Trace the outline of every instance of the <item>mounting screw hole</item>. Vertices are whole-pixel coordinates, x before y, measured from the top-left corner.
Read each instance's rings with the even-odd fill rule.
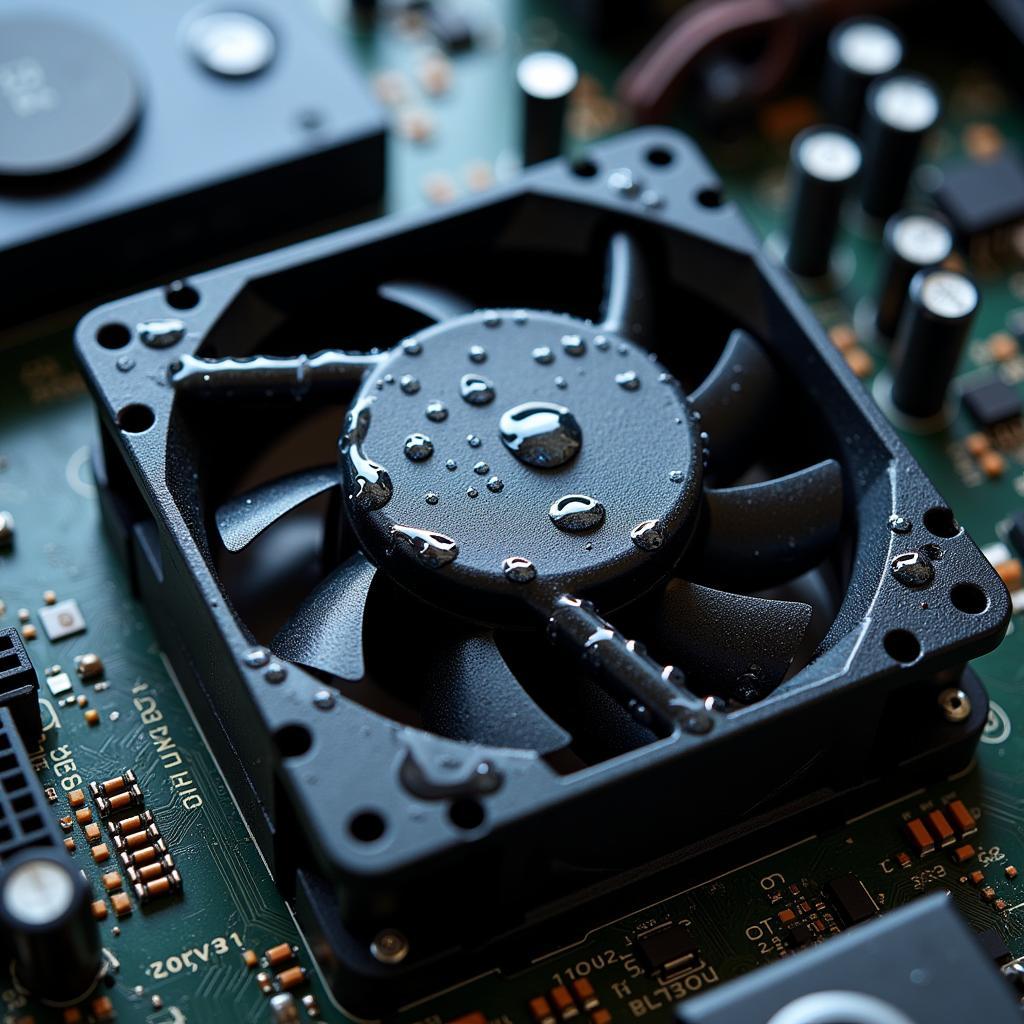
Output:
[[[102,325],[96,332],[96,339],[99,345],[106,349],[120,349],[127,345],[132,337],[130,329],[122,323],[113,322]]]
[[[646,154],[646,158],[649,163],[656,166],[666,166],[672,163],[674,159],[674,153],[666,147],[658,146],[648,150]]]
[[[989,607],[989,599],[984,590],[972,583],[961,583],[954,586],[950,592],[950,598],[954,606],[961,611],[970,614],[981,614]]]
[[[598,172],[598,166],[593,160],[587,157],[583,157],[577,159],[572,162],[571,167],[572,172],[578,176],[587,178],[595,176]]]
[[[288,758],[298,757],[308,752],[312,748],[313,736],[309,729],[299,724],[291,724],[281,728],[274,733],[274,740],[281,757]]]
[[[924,513],[922,521],[927,530],[935,536],[947,538],[956,536],[962,530],[950,509],[942,507],[933,507]]]
[[[909,664],[917,660],[921,654],[921,646],[919,640],[912,632],[902,629],[896,629],[888,632],[884,637],[883,644],[886,651],[894,660],[904,664]]]
[[[186,282],[180,280],[171,283],[165,290],[165,301],[173,308],[181,310],[194,308],[198,304],[200,299],[199,292]]]
[[[149,406],[142,404],[131,404],[121,409],[117,416],[117,423],[120,429],[127,433],[141,433],[152,427],[155,422],[155,413]]]
[[[697,202],[702,206],[706,208],[713,209],[721,207],[725,201],[723,192],[721,188],[716,186],[703,188],[696,195]]]
[[[485,821],[485,812],[483,806],[478,800],[471,798],[459,798],[452,802],[449,811],[449,817],[453,824],[460,829],[469,830],[479,827]]]
[[[386,829],[386,823],[384,818],[380,813],[370,810],[365,810],[354,815],[349,822],[349,831],[353,838],[361,842],[370,843],[382,837]]]

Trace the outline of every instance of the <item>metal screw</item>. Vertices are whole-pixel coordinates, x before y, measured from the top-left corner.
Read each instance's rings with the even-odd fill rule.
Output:
[[[949,688],[944,690],[939,694],[938,703],[946,720],[951,723],[959,723],[968,719],[971,713],[972,707],[969,697],[964,691],[956,688]]]
[[[409,951],[408,941],[404,935],[395,929],[385,929],[379,933],[370,945],[370,952],[377,961],[387,964],[398,964],[405,959]]]

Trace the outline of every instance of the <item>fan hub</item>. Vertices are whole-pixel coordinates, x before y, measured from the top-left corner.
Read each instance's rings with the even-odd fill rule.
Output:
[[[701,483],[702,447],[687,400],[673,378],[639,345],[570,316],[529,311],[484,311],[439,323],[405,340],[366,379],[348,415],[340,447],[348,519],[371,557],[392,576],[422,596],[456,605],[466,615],[485,622],[504,622],[528,601],[553,588],[585,596],[600,594],[606,606],[626,603],[668,571],[686,544]]]

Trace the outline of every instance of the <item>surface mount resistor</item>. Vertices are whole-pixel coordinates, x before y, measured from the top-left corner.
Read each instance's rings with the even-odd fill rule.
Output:
[[[174,861],[172,855],[168,854],[158,860],[153,861],[140,867],[132,866],[127,867],[127,873],[129,880],[132,884],[147,883],[175,869]]]
[[[115,848],[119,853],[124,851],[137,849],[152,844],[161,838],[159,829],[155,823],[144,829],[126,834],[114,835],[113,840]]]
[[[107,823],[108,831],[112,834],[129,834],[148,827],[154,823],[153,813],[147,810],[123,819],[110,819]]]
[[[175,869],[148,882],[141,882],[134,885],[133,890],[138,901],[143,903],[182,891],[182,880],[179,872]]]
[[[941,810],[936,809],[929,812],[927,816],[928,827],[937,840],[940,846],[944,847],[952,844],[956,838],[953,828]]]
[[[961,800],[955,800],[947,804],[945,809],[952,819],[954,824],[961,836],[971,835],[977,831],[977,825],[976,820]]]
[[[123,864],[127,867],[132,866],[139,867],[157,860],[166,855],[168,851],[164,839],[159,839],[150,846],[124,852],[120,855]]]
[[[102,796],[96,797],[95,801],[96,807],[101,816],[106,817],[140,806],[145,802],[141,789],[137,784],[131,786],[109,798]]]
[[[98,783],[94,782],[89,782],[89,789],[94,801],[101,796],[109,798],[137,784],[137,779],[133,770],[127,770],[122,774]]]
[[[906,822],[905,828],[907,835],[919,856],[925,856],[935,851],[935,843],[925,824],[918,817]]]
[[[296,956],[297,951],[296,947],[286,942],[282,942],[266,950],[263,958],[266,966],[276,969],[292,961]]]
[[[305,968],[298,966],[289,967],[275,976],[273,983],[275,988],[279,991],[288,991],[297,987],[305,982],[307,975]]]

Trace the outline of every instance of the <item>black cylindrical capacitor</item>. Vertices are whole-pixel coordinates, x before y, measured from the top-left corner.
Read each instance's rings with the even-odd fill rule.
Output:
[[[894,373],[891,400],[897,409],[908,416],[923,419],[935,417],[943,410],[947,392],[979,303],[979,293],[973,281],[962,273],[943,269],[925,269],[917,272],[911,280],[906,305],[900,321],[893,356]]]
[[[517,79],[523,98],[523,162],[528,165],[557,156],[561,151],[567,100],[578,83],[578,68],[569,56],[556,51],[537,51],[522,58],[517,66]]]
[[[884,20],[872,18],[855,18],[839,23],[828,36],[826,64],[823,82],[823,109],[829,122],[856,131],[859,127],[863,114],[865,95],[869,85],[877,78],[895,71],[903,60],[904,48],[902,38],[894,27]]]
[[[810,277],[822,275],[828,270],[831,251],[839,221],[841,206],[846,188],[862,166],[859,144],[849,132],[832,126],[814,126],[803,131],[794,138],[790,153],[790,220],[785,261],[790,270],[798,275]]]
[[[882,219],[887,218],[901,207],[925,135],[938,121],[941,111],[941,102],[937,89],[930,80],[917,74],[898,73],[874,82],[867,91],[861,136],[864,149],[864,169],[861,186],[861,205],[869,215]]]
[[[877,330],[882,337],[891,338],[896,331],[905,302],[910,281],[918,270],[938,266],[950,256],[954,247],[953,233],[947,223],[936,214],[904,211],[893,215],[887,222],[884,230],[882,267],[879,279],[876,321]]]
[[[63,1002],[84,995],[95,981],[101,966],[101,946],[98,926],[91,910],[90,887],[81,871],[73,866],[64,850],[34,848],[17,853],[5,863],[0,874],[0,922],[13,949],[17,979],[29,991],[45,1000]]]

